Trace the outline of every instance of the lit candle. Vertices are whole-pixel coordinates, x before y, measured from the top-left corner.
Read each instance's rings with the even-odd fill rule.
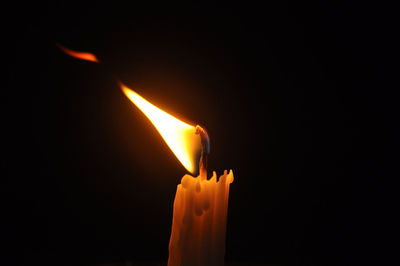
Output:
[[[207,179],[206,163],[206,156],[209,151],[208,134],[200,127],[187,124],[164,112],[147,101],[135,92],[121,84],[121,88],[125,94],[152,122],[173,152],[190,173],[196,173],[199,167],[199,175],[196,177],[186,174],[177,188],[173,208],[173,218],[169,249],[168,266],[217,266],[224,264],[225,242],[229,188],[234,178],[231,169],[229,173],[225,170],[224,174],[217,180],[217,176],[214,171],[211,179]],[[199,154],[201,159],[199,164]]]
[[[234,179],[232,169],[229,173],[225,170],[218,180],[215,171],[211,179],[207,179],[206,161],[209,150],[209,140],[206,131],[199,126],[195,127],[183,122],[153,105],[131,89],[120,83],[121,88],[125,95],[146,115],[156,128],[177,158],[188,171],[193,174],[198,174],[197,178],[187,174],[181,179],[181,183],[177,187],[173,208],[173,215],[172,228],[169,246],[169,253],[168,266],[219,266],[224,264],[225,242],[229,188]],[[58,45],[64,52],[73,57],[98,63],[99,61],[96,56],[90,53],[73,51],[63,46]]]

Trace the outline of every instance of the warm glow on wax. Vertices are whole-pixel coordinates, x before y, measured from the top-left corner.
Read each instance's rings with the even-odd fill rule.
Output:
[[[196,128],[193,126],[183,122],[153,105],[138,94],[121,83],[121,88],[125,95],[146,115],[161,135],[171,150],[186,169],[192,173],[196,172],[199,160],[199,156],[201,148],[201,141],[200,137],[196,132]]]

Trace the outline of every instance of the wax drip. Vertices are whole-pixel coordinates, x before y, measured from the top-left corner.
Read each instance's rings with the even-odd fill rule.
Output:
[[[207,177],[207,159],[208,155],[210,152],[210,140],[208,135],[205,129],[198,125],[196,127],[196,134],[199,134],[201,139],[202,148],[201,153],[199,164],[199,168],[200,174],[201,177],[206,179]]]

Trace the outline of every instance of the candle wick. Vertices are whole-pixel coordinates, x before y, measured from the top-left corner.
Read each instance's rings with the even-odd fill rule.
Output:
[[[201,154],[199,165],[200,165],[200,175],[201,179],[207,179],[207,154],[205,154],[204,149]]]
[[[200,176],[203,178],[207,178],[207,159],[208,155],[210,152],[210,140],[208,134],[205,129],[198,125],[196,127],[196,134],[199,134],[201,139],[201,143],[202,147],[200,160],[199,165],[200,163]]]

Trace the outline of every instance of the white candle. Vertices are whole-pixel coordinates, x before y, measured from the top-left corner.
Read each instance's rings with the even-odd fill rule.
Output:
[[[217,266],[224,264],[226,225],[230,183],[234,180],[232,169],[228,174],[226,169],[218,181],[215,171],[211,179],[207,180],[205,168],[201,168],[199,176],[195,177],[188,175],[184,176],[177,188],[173,209],[173,217],[172,228],[169,246],[169,253],[168,266]]]
[[[224,264],[226,226],[229,191],[229,185],[234,181],[232,170],[228,174],[226,170],[218,180],[215,171],[212,178],[208,180],[206,170],[203,164],[209,151],[208,135],[201,127],[189,125],[166,113],[146,100],[135,92],[121,84],[121,88],[127,97],[149,118],[173,152],[189,172],[196,173],[201,152],[201,158],[199,176],[195,177],[188,175],[184,176],[177,188],[173,209],[173,221],[169,247],[169,255],[168,266],[219,266]]]

